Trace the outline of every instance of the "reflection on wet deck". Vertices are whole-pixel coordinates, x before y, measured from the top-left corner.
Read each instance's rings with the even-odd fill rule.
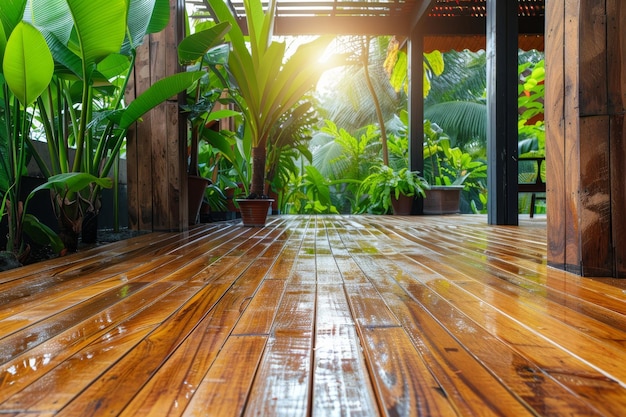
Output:
[[[490,227],[483,216],[409,217],[333,216],[278,216],[264,228],[243,228],[238,222],[201,225],[186,233],[155,233],[85,251],[75,255],[0,274],[0,415],[247,416],[492,416],[621,415],[626,408],[626,280],[584,279],[545,266],[545,222],[525,220],[520,227]]]

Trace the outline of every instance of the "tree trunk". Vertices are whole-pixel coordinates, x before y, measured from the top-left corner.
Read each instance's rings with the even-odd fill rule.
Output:
[[[266,149],[264,145],[252,148],[252,180],[249,198],[259,198],[265,194],[264,190],[266,154]]]

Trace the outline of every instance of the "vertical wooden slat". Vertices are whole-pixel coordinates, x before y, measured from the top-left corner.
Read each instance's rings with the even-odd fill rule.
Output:
[[[626,157],[626,134],[624,117],[626,97],[626,66],[623,62],[626,58],[626,33],[623,22],[626,22],[626,8],[621,0],[608,0],[607,5],[607,43],[612,46],[608,51],[608,61],[613,65],[609,66],[608,86],[609,98],[610,132],[610,140],[611,194],[612,240],[615,259],[615,275],[619,277],[626,277],[626,222],[620,220],[626,212],[626,165],[624,161]]]
[[[565,80],[563,94],[565,94],[564,109],[565,130],[564,145],[564,161],[563,172],[565,184],[564,192],[565,200],[564,205],[565,211],[561,215],[566,226],[565,245],[565,264],[566,270],[579,274],[581,273],[580,262],[581,255],[580,242],[579,212],[580,210],[578,198],[580,157],[579,152],[580,133],[579,106],[580,97],[579,88],[580,83],[579,64],[580,43],[579,22],[580,11],[579,6],[579,0],[565,0],[564,21],[565,32],[564,41],[564,76]]]
[[[424,74],[423,61],[424,45],[423,47],[424,34],[421,29],[422,25],[416,25],[411,31],[408,50],[410,74],[409,83],[409,98],[408,107],[410,124],[409,133],[409,137],[410,169],[422,172],[424,167],[423,157],[424,127],[423,123],[424,117],[424,83],[423,78]],[[423,213],[423,199],[418,199],[414,205],[415,213]]]
[[[186,230],[188,226],[186,166],[186,138],[178,108],[176,97],[175,97],[146,114],[129,135],[128,151],[129,171],[128,179],[129,201],[129,225],[132,229],[145,230]],[[169,0],[170,8],[170,23],[164,31],[150,35],[139,49],[134,74],[134,88],[128,96],[137,96],[156,81],[180,71],[177,55],[177,45],[182,36],[184,0]]]
[[[609,130],[607,76],[607,54],[611,47],[607,44],[606,11],[606,3],[589,0],[582,0],[580,9],[582,13],[579,20],[580,30],[580,145],[580,173],[581,177],[579,197],[580,205],[582,244],[581,256],[582,274],[588,276],[592,275],[611,276],[613,264],[610,233],[611,222],[610,201]]]
[[[545,106],[546,150],[547,230],[548,240],[547,259],[549,264],[560,269],[565,269],[566,218],[564,214],[566,209],[565,179],[564,175],[565,161],[564,157],[565,135],[564,107],[565,103],[565,65],[564,60],[565,0],[553,0],[546,3],[545,58]]]

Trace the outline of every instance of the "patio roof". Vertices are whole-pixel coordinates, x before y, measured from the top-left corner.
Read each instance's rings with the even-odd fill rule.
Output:
[[[408,35],[411,29],[420,20],[425,25],[425,34],[443,36],[460,35],[482,35],[485,31],[486,0],[314,0],[277,0],[277,13],[274,32],[278,35],[303,35],[329,33],[338,34],[399,35]],[[545,0],[519,0],[519,11],[520,33],[534,35],[543,34]],[[192,17],[203,18],[210,14],[208,0],[186,0],[187,5],[193,9]],[[235,15],[243,22],[245,18],[243,0],[226,0]]]

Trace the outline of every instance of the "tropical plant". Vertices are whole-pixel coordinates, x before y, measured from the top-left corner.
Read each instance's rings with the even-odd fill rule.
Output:
[[[8,228],[6,244],[6,251],[12,253],[19,262],[25,262],[29,253],[29,246],[25,243],[24,234],[28,235],[32,240],[43,245],[50,244],[57,253],[63,249],[63,245],[55,232],[27,211],[27,203],[35,192],[29,194],[25,202],[21,202],[22,188],[22,176],[26,174],[26,165],[30,157],[28,146],[32,124],[32,106],[45,87],[46,81],[52,79],[53,61],[43,35],[36,29],[27,23],[8,20],[8,15],[1,15],[0,43],[5,47],[0,49],[0,81],[2,102],[0,104],[0,146],[0,193],[2,197],[0,208],[0,218],[6,215]],[[8,39],[3,36],[6,31],[9,35]]]
[[[463,151],[458,147],[451,147],[450,140],[439,126],[426,120],[424,124],[424,135],[425,139],[424,144],[424,167],[425,175],[430,185],[444,186],[449,185],[463,185],[467,179],[471,177],[475,180],[479,178],[486,178],[487,165],[482,161],[473,159],[469,153]]]
[[[225,35],[230,29],[230,24],[225,22],[201,30],[184,38],[179,45],[178,50],[179,61],[191,71],[203,71],[204,75],[201,79],[197,80],[187,93],[188,103],[181,107],[188,113],[188,119],[191,123],[189,175],[199,176],[198,161],[198,146],[206,128],[210,128],[215,122],[222,118],[235,117],[238,113],[228,109],[220,109],[214,112],[216,104],[222,99],[224,89],[228,87],[225,83],[219,67],[225,64],[228,56],[228,45],[219,46],[223,41]]]
[[[317,82],[324,71],[331,66],[339,64],[328,60],[323,63],[318,61],[333,37],[320,37],[310,42],[302,44],[291,55],[287,56],[285,43],[273,40],[273,26],[276,9],[276,1],[270,1],[265,13],[261,0],[244,0],[249,46],[237,21],[226,4],[221,0],[208,0],[218,22],[229,22],[232,27],[227,36],[231,43],[231,50],[228,61],[228,69],[237,85],[237,94],[232,95],[244,115],[245,126],[244,141],[251,149],[252,165],[250,197],[257,197],[265,195],[265,168],[268,142],[272,139],[272,132],[283,114],[291,109]]]
[[[134,65],[135,51],[147,34],[162,30],[166,26],[169,16],[169,3],[163,0],[100,0],[89,2],[78,0],[58,0],[54,1],[32,0],[29,8],[25,9],[25,2],[10,10],[18,16],[22,16],[44,34],[55,62],[54,76],[51,83],[43,80],[45,91],[37,100],[37,120],[43,130],[48,146],[48,159],[41,155],[32,147],[33,156],[46,177],[73,172],[82,172],[100,178],[108,176],[123,145],[128,128],[147,111],[186,88],[203,74],[197,73],[181,73],[157,82],[126,107],[124,100],[125,88]],[[86,190],[60,194],[52,190],[60,226],[60,235],[68,250],[75,251],[85,212],[97,214],[101,189],[99,183],[92,183]]]
[[[406,49],[407,43],[393,37],[389,42],[385,60],[383,65],[388,75],[391,84],[397,92],[402,91],[408,96],[409,81],[408,74],[409,62]],[[440,51],[436,50],[423,55],[423,84],[424,88],[423,95],[425,98],[430,94],[431,86],[431,80],[435,77],[441,75],[444,69],[444,63],[443,56]]]
[[[351,179],[331,180],[325,177],[312,165],[305,165],[303,168],[303,174],[299,176],[293,174],[289,182],[288,189],[285,194],[283,207],[285,213],[298,214],[338,214],[339,210],[333,201],[333,189],[344,184],[359,184],[360,181]]]
[[[300,173],[299,165],[304,162],[310,164],[312,160],[312,155],[309,149],[309,145],[313,125],[318,122],[318,117],[309,98],[305,98],[299,102],[289,111],[280,118],[275,127],[275,131],[272,135],[273,140],[268,142],[268,147],[266,167],[266,182],[273,197],[278,198],[277,207],[281,207],[284,193],[291,177]]]
[[[400,196],[413,197],[418,195],[425,196],[424,190],[429,188],[428,182],[415,171],[411,171],[407,168],[396,170],[384,164],[382,165],[374,166],[370,175],[363,180],[359,189],[360,199],[364,200],[362,207],[362,211],[367,211],[371,213],[385,214],[390,211],[392,203],[392,199],[398,200]]]
[[[545,156],[545,126],[543,118],[544,110],[544,82],[545,76],[544,59],[537,62],[524,62],[520,64],[518,69],[520,81],[518,85],[519,96],[518,101],[518,106],[520,110],[520,115],[518,121],[518,156]]]

